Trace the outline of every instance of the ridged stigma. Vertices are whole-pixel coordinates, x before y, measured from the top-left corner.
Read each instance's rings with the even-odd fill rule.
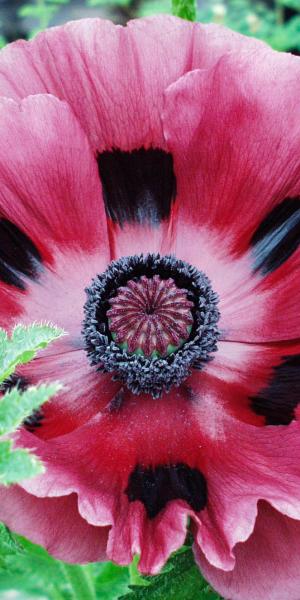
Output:
[[[128,280],[127,285],[119,288],[115,297],[108,299],[111,306],[107,313],[109,321],[109,328],[113,338],[118,345],[129,352],[151,357],[158,356],[165,357],[179,349],[188,338],[192,329],[193,319],[191,311],[194,303],[187,298],[187,290],[177,287],[172,278],[161,279],[159,275],[155,275],[151,278],[143,276],[136,280]]]

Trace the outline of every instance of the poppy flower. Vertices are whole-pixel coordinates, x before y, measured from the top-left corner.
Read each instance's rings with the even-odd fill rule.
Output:
[[[142,573],[156,574],[170,555],[184,543],[189,522],[193,532],[195,557],[205,576],[225,598],[257,600],[298,599],[300,580],[300,433],[299,429],[300,369],[299,267],[300,213],[300,58],[274,52],[263,44],[217,26],[192,24],[168,16],[130,22],[125,28],[100,20],[83,20],[46,31],[30,42],[15,42],[0,54],[0,280],[0,326],[10,328],[16,323],[50,320],[70,333],[17,373],[20,387],[58,378],[66,388],[26,421],[16,437],[16,444],[34,449],[47,466],[45,473],[16,487],[1,488],[0,518],[12,529],[45,546],[55,556],[72,563],[109,559],[125,565],[138,553]]]

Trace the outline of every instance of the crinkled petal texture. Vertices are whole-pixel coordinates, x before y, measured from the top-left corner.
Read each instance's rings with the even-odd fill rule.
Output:
[[[132,22],[125,29],[100,20],[78,22],[44,32],[31,42],[16,42],[0,54],[0,92],[11,97],[0,101],[0,301],[0,324],[10,328],[19,321],[53,320],[70,334],[17,373],[23,386],[59,378],[66,388],[43,408],[39,422],[30,421],[15,435],[17,445],[34,448],[47,467],[45,474],[8,490],[1,489],[0,517],[15,530],[46,546],[55,556],[79,563],[106,557],[126,565],[136,553],[141,555],[139,566],[143,573],[157,573],[170,554],[184,543],[189,518],[193,528],[196,558],[207,577],[225,597],[234,600],[278,599],[298,600],[299,574],[296,549],[300,517],[300,439],[299,424],[300,372],[299,265],[300,217],[300,116],[299,112],[300,64],[298,58],[277,54],[260,43],[216,27],[187,23],[168,16]],[[156,400],[146,395],[135,396],[108,374],[100,374],[88,364],[81,331],[85,298],[84,288],[113,258],[143,252],[173,253],[207,273],[220,298],[221,336],[216,355],[202,372],[193,370],[185,383]],[[268,584],[271,569],[278,574],[272,589]],[[287,570],[281,556],[290,554]]]

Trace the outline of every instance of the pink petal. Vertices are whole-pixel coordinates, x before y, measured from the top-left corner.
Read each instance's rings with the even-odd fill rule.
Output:
[[[6,487],[0,486],[0,518],[10,528],[18,534],[25,536],[35,543],[42,545],[50,554],[59,559],[72,563],[82,563],[106,560],[106,547],[108,532],[108,528],[93,527],[89,524],[78,514],[76,496],[72,495],[59,498],[37,498],[27,493],[18,486]]]
[[[260,428],[241,424],[237,427],[233,421],[231,428],[229,422],[224,430],[223,439],[219,438],[217,446],[206,451],[207,465],[209,476],[210,503],[207,511],[202,518],[203,527],[199,529],[196,540],[211,564],[225,570],[231,570],[234,566],[234,556],[232,550],[236,543],[246,540],[253,530],[257,512],[257,500],[262,499],[268,500],[272,506],[287,516],[300,520],[299,487],[299,425],[296,421],[287,427],[280,426]],[[227,544],[227,552],[221,555],[216,546],[218,539],[218,529]]]
[[[0,200],[0,218],[11,224],[34,244],[41,256],[38,276],[30,278],[22,275],[21,279],[25,289],[16,288],[13,279],[10,285],[5,282],[0,282],[0,326],[10,329],[18,322],[25,324],[35,321],[53,321],[71,334],[66,345],[65,339],[59,342],[60,347],[82,347],[81,331],[83,316],[83,307],[86,297],[84,290],[96,273],[103,271],[110,260],[106,218],[102,200],[97,165],[85,135],[68,106],[54,97],[42,95],[28,98],[19,104],[3,98],[0,102],[1,123],[0,176],[1,185]],[[15,241],[12,237],[9,253],[14,257]],[[19,266],[14,258],[11,273]]]
[[[196,559],[204,576],[221,595],[232,600],[289,600],[298,600],[300,581],[299,557],[300,523],[279,513],[264,502],[260,502],[256,524],[253,532],[246,542],[240,543],[235,547],[236,563],[233,571],[225,572],[211,566],[207,561],[197,546],[195,546]]]
[[[120,382],[113,382],[110,374],[99,373],[90,366],[85,350],[60,351],[53,345],[52,351],[47,355],[42,354],[32,362],[18,369],[18,376],[24,379],[27,385],[37,385],[58,380],[65,388],[43,406],[41,410],[43,417],[38,426],[31,428],[35,435],[44,439],[48,439],[64,435],[80,427],[97,414],[110,410],[110,405],[120,388]]]
[[[249,326],[249,322],[245,321],[244,329],[239,332],[237,322],[232,313],[230,333],[230,339],[241,339],[241,335],[246,339],[250,341],[261,342],[269,341],[292,340],[300,337],[300,325],[299,312],[300,292],[299,279],[300,257],[300,248],[297,249],[291,257],[272,273],[258,282],[254,291],[252,311],[256,311],[257,316],[263,315],[259,325],[258,321],[256,326]],[[251,311],[251,304],[249,300],[248,306]]]
[[[46,349],[43,354],[51,354],[66,351],[81,350],[86,346],[82,334],[82,325],[84,318],[84,308],[87,298],[85,288],[90,286],[93,278],[106,269],[108,248],[103,245],[104,240],[98,239],[99,249],[93,252],[84,252],[71,248],[62,253],[60,247],[53,250],[52,265],[41,273],[38,284],[34,281],[27,283],[26,294],[22,293],[22,317],[17,320],[23,324],[30,324],[33,320],[39,322],[49,321],[64,329],[68,334]],[[5,312],[2,319],[6,318]]]
[[[22,298],[20,291],[0,281],[0,303],[1,307],[0,320],[0,327],[7,329],[15,323],[19,321],[22,310],[21,304]]]
[[[169,87],[166,93],[166,105],[163,118],[165,134],[169,150],[173,153],[178,184],[179,224],[178,237],[182,236],[181,225],[194,224],[201,228],[209,228],[221,235],[226,235],[225,243],[233,254],[247,249],[251,237],[258,225],[271,208],[284,198],[299,194],[300,163],[298,159],[300,148],[300,109],[296,99],[300,90],[299,76],[300,66],[299,59],[290,55],[279,54],[266,47],[258,47],[255,51],[229,54],[223,56],[213,68],[191,72]]]
[[[212,230],[208,231],[192,223],[188,224],[180,220],[177,229],[173,221],[173,234],[168,251],[174,253],[182,259],[196,266],[208,276],[214,290],[218,294],[220,315],[219,326],[222,340],[229,340],[244,341],[260,339],[265,333],[263,340],[267,341],[270,333],[265,315],[272,312],[275,297],[272,301],[257,293],[257,288],[261,281],[261,276],[253,273],[250,255],[233,256],[228,249],[226,236],[219,236],[217,232]]]
[[[113,523],[114,527],[108,542],[108,556],[121,564],[128,564],[136,552],[141,553],[141,568],[148,572],[158,572],[172,551],[180,547],[185,539],[187,518],[191,513],[191,509],[183,502],[170,503],[160,515],[151,522],[147,519],[143,505],[139,502],[129,503],[125,490],[128,484],[128,477],[138,460],[146,464],[153,460],[156,464],[185,460],[191,460],[191,441],[186,441],[186,448],[182,449],[180,426],[183,412],[176,411],[171,424],[166,421],[169,406],[139,397],[137,406],[135,398],[127,399],[119,412],[104,412],[93,418],[88,423],[69,434],[46,442],[24,431],[20,435],[20,441],[26,446],[34,448],[43,459],[47,467],[46,474],[23,483],[24,489],[40,497],[65,496],[77,490],[79,497],[79,512],[89,523],[99,526],[107,526]],[[179,433],[172,443],[170,434],[175,423]],[[180,406],[179,400],[170,398],[170,402],[173,407]],[[191,428],[187,420],[183,430],[188,434]],[[133,415],[133,409],[137,414]]]
[[[142,147],[156,146],[165,147],[160,118],[164,89],[183,74],[192,69],[214,63],[228,48],[255,47],[260,44],[222,28],[192,24],[171,16],[159,16],[152,18],[133,21],[124,28],[100,19],[87,19],[47,30],[30,42],[19,41],[10,45],[0,55],[0,89],[2,94],[17,99],[33,94],[49,92],[69,103],[88,134],[93,145],[98,150],[105,148],[119,148],[125,150]]]
[[[107,550],[109,558],[119,564],[126,565],[131,562],[135,554],[140,554],[139,569],[141,573],[154,575],[159,573],[172,552],[178,550],[184,543],[187,531],[188,517],[193,514],[182,501],[174,501],[167,505],[164,511],[155,519],[151,520],[146,517],[144,509],[140,502],[135,502],[131,504],[124,503],[120,504],[120,512],[110,533]]]
[[[266,47],[251,53],[231,54],[223,57],[212,69],[192,72],[171,86],[166,93],[166,106],[164,121],[167,144],[173,153],[178,184],[178,226],[172,250],[178,255],[207,272],[220,296],[221,324],[224,338],[239,341],[265,342],[296,338],[300,335],[298,312],[300,288],[295,283],[300,253],[299,249],[272,273],[265,277],[254,271],[255,258],[249,245],[254,232],[271,209],[286,198],[299,196],[300,166],[298,158],[300,149],[299,108],[295,100],[298,94],[300,68],[298,59],[288,55],[279,55]]]
[[[214,388],[219,391],[219,403],[232,415],[238,419],[254,425],[277,424],[287,424],[297,416],[300,390],[300,381],[298,377],[298,363],[300,352],[300,343],[262,344],[247,344],[223,341],[218,343],[218,350],[213,361],[210,362],[199,380],[196,374],[192,374],[190,380],[190,387],[195,386],[201,395],[208,393],[210,388]]]
[[[38,96],[26,98],[20,105],[11,100],[4,99],[0,100],[0,133],[1,137],[0,160],[0,178],[1,182],[0,205],[0,214],[20,227],[37,246],[45,260],[50,261],[49,253],[53,250],[53,244],[60,244],[61,251],[73,249],[89,252],[101,249],[103,255],[108,257],[108,247],[106,221],[96,163],[85,135],[69,107],[52,96]]]
[[[32,94],[49,92],[68,102],[87,133],[94,149],[99,151],[116,148],[128,151],[138,148],[157,147],[167,149],[161,123],[164,90],[185,73],[193,69],[214,64],[223,53],[234,48],[254,48],[262,44],[219,27],[194,24],[169,16],[161,16],[142,20],[132,21],[125,28],[97,19],[72,22],[64,26],[47,30],[30,42],[19,41],[4,49],[0,58],[0,92],[17,100]],[[142,227],[127,225],[122,228],[111,223],[110,229],[111,257],[131,254],[138,247],[139,251],[154,251],[169,252],[172,235],[173,213],[168,221],[146,233]]]
[[[126,565],[135,553],[141,553],[141,570],[156,573],[172,551],[180,546],[184,540],[186,519],[190,515],[195,525],[196,540],[207,558],[215,566],[229,571],[234,565],[233,548],[235,544],[248,538],[254,528],[258,499],[266,499],[281,512],[293,518],[300,519],[300,470],[298,457],[300,452],[299,422],[294,421],[288,426],[258,427],[230,416],[228,408],[232,394],[236,394],[236,387],[201,374],[188,381],[189,388],[168,395],[156,402],[145,396],[135,397],[126,392],[118,411],[103,412],[96,415],[83,425],[63,436],[47,441],[40,439],[24,431],[19,433],[18,444],[34,448],[48,468],[45,474],[22,484],[27,491],[40,497],[68,495],[73,492],[78,493],[80,514],[91,524],[99,526],[112,526],[108,546],[109,558]],[[139,500],[129,501],[126,491],[130,476],[138,465],[148,466],[184,464],[201,472],[207,481],[208,499],[205,509],[195,512],[185,501],[173,499],[149,522],[144,506]]]
[[[152,227],[146,224],[126,224],[121,227],[108,219],[108,225],[110,234],[111,246],[111,255],[113,259],[117,259],[123,256],[127,256],[136,254],[158,253],[162,255],[168,254],[172,251],[173,241],[173,212],[172,210],[169,219],[161,222],[159,225]]]

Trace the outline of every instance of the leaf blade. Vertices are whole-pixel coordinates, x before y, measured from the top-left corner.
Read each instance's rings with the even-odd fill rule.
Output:
[[[61,390],[63,386],[56,382],[49,384],[41,384],[40,386],[30,387],[26,390],[22,392],[16,387],[15,387],[8,391],[0,401],[0,436],[9,434],[16,430],[29,415]]]
[[[43,472],[44,468],[41,462],[33,455],[24,449],[12,449],[12,440],[4,440],[0,442],[0,483],[3,485],[8,485],[20,482],[20,481],[37,475]]]
[[[131,590],[127,595],[120,596],[118,600],[179,600],[190,600],[196,598],[199,600],[222,600],[218,594],[214,592],[203,578],[194,560],[192,549],[189,547],[185,547],[172,556],[162,573],[153,577],[144,577],[146,585],[130,586]]]
[[[9,338],[4,330],[0,328],[0,383],[9,377],[14,371],[18,364],[24,364],[33,359],[38,351],[45,348],[49,343],[54,341],[66,333],[62,329],[48,324],[41,323],[27,326],[17,325],[14,329],[10,338]]]
[[[196,4],[195,0],[172,0],[172,14],[174,15],[190,21],[196,21]]]

